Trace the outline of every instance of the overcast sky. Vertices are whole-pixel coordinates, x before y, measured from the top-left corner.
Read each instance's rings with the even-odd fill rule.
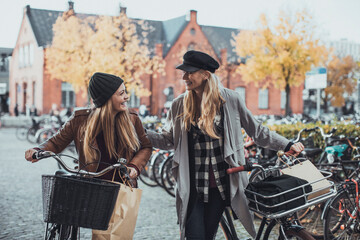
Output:
[[[219,0],[120,0],[73,0],[75,11],[83,13],[91,13],[109,15],[117,15],[119,10],[119,4],[127,8],[127,17],[154,20],[165,20],[185,15],[192,9],[198,11],[198,23],[202,25],[216,26],[247,29],[255,29],[258,18],[261,13],[265,13],[270,19],[275,19],[280,10],[295,12],[304,8],[308,9],[313,16],[318,26],[318,34],[325,40],[335,40],[346,39],[350,41],[360,43],[360,0]],[[68,0],[0,0],[0,47],[7,47],[11,48],[15,47],[17,37],[22,19],[23,9],[27,4],[34,8],[64,11],[68,6]]]

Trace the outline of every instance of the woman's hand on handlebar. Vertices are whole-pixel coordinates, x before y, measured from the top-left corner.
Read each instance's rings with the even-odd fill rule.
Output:
[[[25,151],[25,158],[26,160],[31,162],[34,163],[40,160],[33,158],[34,154],[38,152],[38,150],[32,148]]]
[[[132,179],[136,179],[138,177],[137,170],[136,169],[132,167],[128,167],[129,175],[130,178]]]
[[[304,150],[304,145],[300,142],[296,142],[298,143],[295,143],[291,146],[289,151],[286,153],[289,155],[297,156],[298,155]]]

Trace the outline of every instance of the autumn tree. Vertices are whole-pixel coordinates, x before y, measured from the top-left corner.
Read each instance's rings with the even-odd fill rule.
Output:
[[[277,88],[286,91],[286,102],[285,109],[286,115],[291,114],[290,103],[290,90],[292,86],[298,86],[304,82],[305,78],[305,73],[318,64],[326,52],[326,48],[319,45],[319,40],[315,39],[313,29],[311,22],[311,16],[304,11],[292,15],[281,12],[278,19],[279,23],[275,26],[271,27],[265,15],[260,16],[259,26],[256,31],[242,31],[234,37],[232,43],[239,58],[246,58],[246,64],[240,64],[236,71],[241,74],[245,82],[253,82],[258,86],[261,84],[264,89],[272,84]]]
[[[360,70],[359,69],[359,65],[355,62],[351,56],[347,56],[343,58],[333,55],[332,58],[326,66],[327,70],[327,86],[324,91],[324,95],[323,100],[326,113],[328,109],[327,102],[331,101],[332,106],[336,107],[340,107],[344,106],[346,98],[344,98],[345,94],[350,95],[356,90],[357,79],[355,77],[356,71]]]
[[[149,29],[143,21],[137,21],[129,19],[123,11],[119,16],[78,17],[74,14],[70,16],[66,13],[61,17],[59,17],[53,27],[54,34],[52,44],[46,52],[47,70],[52,77],[72,84],[77,92],[80,89],[87,89],[89,79],[94,72],[107,72],[122,77],[125,81],[128,90],[133,92],[138,96],[149,96],[150,92],[143,87],[142,77],[151,74],[164,74],[164,61],[149,50],[148,45],[147,36]]]

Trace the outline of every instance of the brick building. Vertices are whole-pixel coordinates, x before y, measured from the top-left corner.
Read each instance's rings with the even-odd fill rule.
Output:
[[[141,104],[146,105],[153,115],[159,115],[167,102],[171,102],[173,98],[186,91],[182,79],[181,71],[174,69],[182,61],[178,53],[189,49],[204,50],[220,62],[225,67],[225,76],[222,80],[224,86],[237,91],[243,96],[247,106],[255,114],[275,114],[279,115],[284,113],[285,99],[285,93],[272,87],[265,89],[260,89],[253,84],[249,84],[242,81],[241,76],[232,74],[239,63],[231,45],[232,34],[239,33],[238,29],[198,25],[197,20],[197,11],[191,10],[189,16],[183,16],[165,21],[142,20],[153,29],[148,36],[149,42],[148,46],[152,53],[162,57],[166,63],[164,76],[144,76],[143,80],[144,84],[153,94],[149,97],[138,98],[132,95],[130,106],[137,108]],[[86,106],[88,100],[81,93],[75,94],[70,84],[50,78],[45,72],[46,62],[44,56],[46,49],[51,43],[53,34],[52,27],[56,20],[64,12],[30,8],[30,6],[25,6],[22,23],[15,48],[14,48],[10,73],[10,91],[11,103],[10,110],[17,103],[21,112],[34,105],[40,113],[48,113],[54,103],[61,108],[70,107],[79,107]],[[290,103],[293,113],[302,113],[303,108],[302,93],[302,87],[291,88]],[[68,8],[74,8],[71,1]],[[120,11],[127,11],[123,7]],[[75,12],[79,16],[87,14],[80,14]],[[136,22],[140,19],[132,19]]]

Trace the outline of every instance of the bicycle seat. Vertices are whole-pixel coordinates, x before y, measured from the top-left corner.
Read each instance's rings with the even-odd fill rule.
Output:
[[[305,155],[309,157],[313,157],[321,153],[322,153],[323,150],[320,148],[305,148],[304,151]]]

